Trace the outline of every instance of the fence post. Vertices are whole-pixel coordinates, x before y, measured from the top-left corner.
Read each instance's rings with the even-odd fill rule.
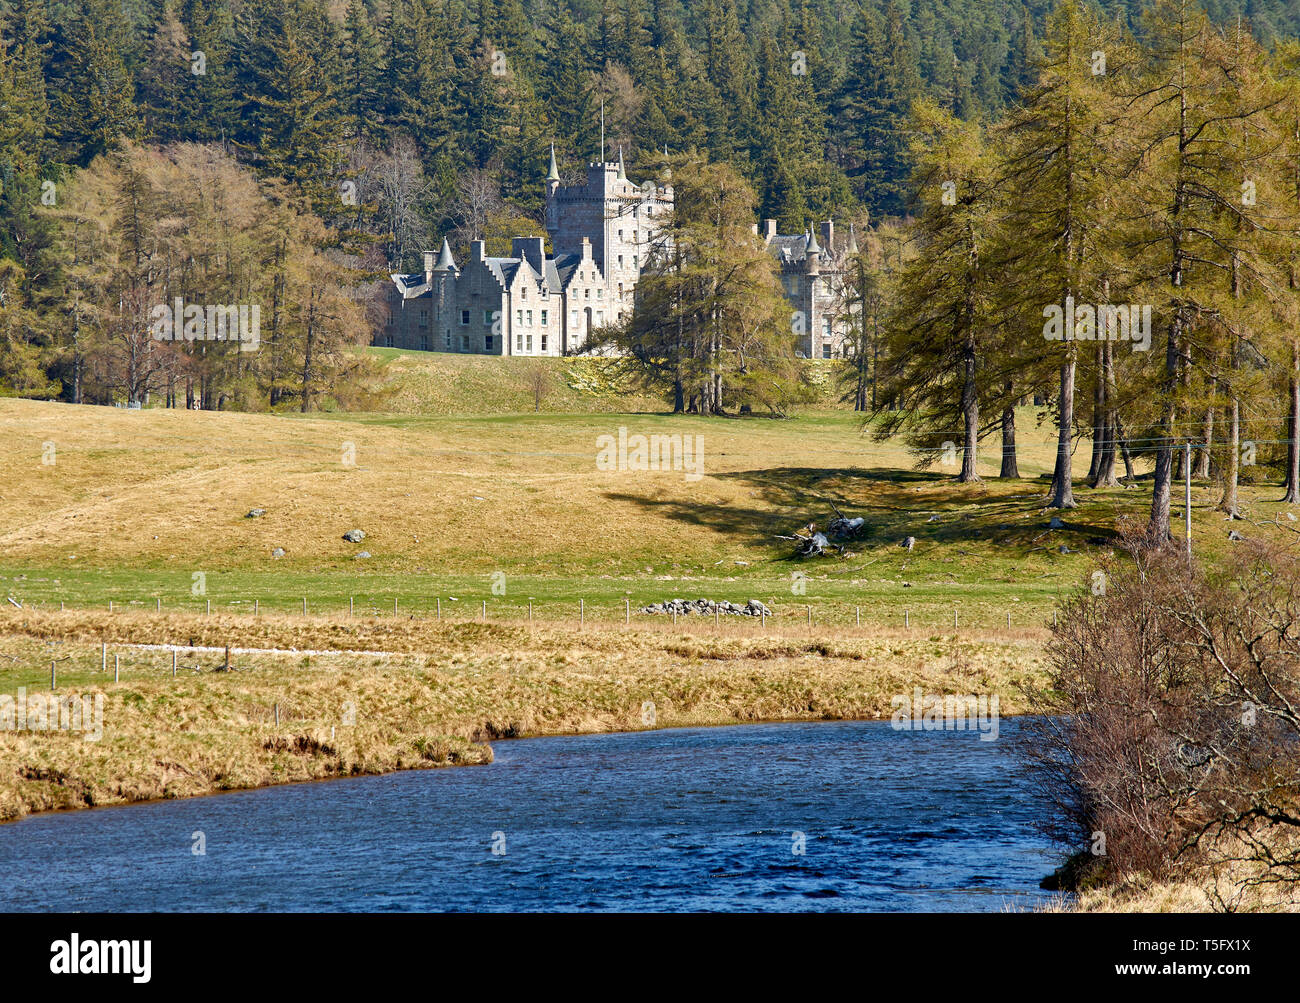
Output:
[[[766,611],[762,611],[760,615],[761,615],[761,624],[764,629],[765,627],[766,615]]]
[[[1011,625],[1011,615],[1009,611],[1007,614],[1007,628],[1010,629]]]
[[[441,603],[440,597],[436,599],[437,607],[437,619],[440,620],[441,618]]]
[[[807,620],[807,624],[810,628],[812,626],[811,607],[810,605],[806,606]]]
[[[280,723],[280,719],[278,703],[277,701],[274,705],[274,715],[275,725],[278,729]]]
[[[109,602],[109,609],[110,615],[113,611],[113,602],[111,599]]]
[[[860,606],[855,607],[856,619],[856,626],[860,628],[861,622]]]
[[[260,601],[261,600],[255,599],[255,605],[254,610],[256,616],[259,612]]]
[[[529,597],[528,608],[528,617],[530,624],[533,622],[533,597]]]
[[[114,681],[115,683],[119,682],[120,674],[119,655],[115,653],[114,660]]]
[[[910,610],[905,610],[905,629],[910,629]]]
[[[206,615],[210,615],[210,599],[206,599]]]
[[[156,612],[161,612],[161,601],[160,597],[156,597]]]
[[[398,598],[394,596],[394,616],[398,616]]]
[[[64,610],[64,601],[60,601],[60,611],[63,612]]]
[[[305,615],[307,614],[307,601],[304,596],[302,599],[302,614]]]
[[[349,599],[349,616],[354,616],[354,597],[350,596]]]
[[[580,627],[585,626],[585,600],[580,598]]]
[[[630,599],[625,598],[625,624],[630,624]]]
[[[106,643],[101,643],[101,672],[106,671]]]
[[[56,661],[52,660],[51,663],[51,678],[50,687],[52,691],[56,689]]]
[[[958,611],[954,608],[954,630],[958,629]]]
[[[481,618],[482,622],[486,622],[486,600],[482,600],[482,609]]]
[[[719,607],[715,605],[715,628],[720,627],[720,612]]]
[[[677,611],[675,606],[672,611],[673,619],[673,623],[675,627],[677,620]]]
[[[177,672],[177,652],[174,648],[172,654],[172,678],[175,679]]]

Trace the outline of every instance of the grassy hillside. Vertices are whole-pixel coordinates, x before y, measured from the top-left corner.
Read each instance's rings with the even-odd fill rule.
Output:
[[[667,409],[667,399],[639,387],[614,359],[581,357],[555,358],[489,357],[370,348],[366,352],[383,363],[383,374],[390,392],[384,403],[384,410],[403,414],[445,415],[523,413],[618,413],[661,412]],[[817,406],[832,407],[837,403],[836,362],[806,361]],[[539,404],[534,390],[538,372],[544,390]]]
[[[635,606],[675,596],[765,601],[784,618],[804,618],[809,604],[817,622],[848,622],[860,605],[864,623],[901,624],[905,610],[922,627],[951,627],[954,608],[965,625],[1041,625],[1058,590],[1078,587],[1096,570],[1119,517],[1146,515],[1147,489],[1078,490],[1080,509],[1064,514],[1065,529],[1050,531],[1043,504],[1052,448],[1050,430],[1032,429],[1032,412],[1021,414],[1024,480],[998,481],[992,456],[981,466],[986,482],[962,487],[941,471],[916,472],[905,450],[868,440],[851,412],[808,412],[788,421],[648,415],[281,416],[154,410],[141,412],[5,399],[0,404],[0,590],[22,602],[183,607],[294,609],[305,595],[313,611],[346,609],[350,595],[365,609],[432,610],[440,597],[445,615],[476,617],[487,599],[491,617],[524,616],[531,596],[537,617],[576,618],[580,598],[589,617],[622,618],[625,598]],[[694,482],[679,472],[600,471],[596,468],[597,438],[636,432],[700,435],[704,476]],[[775,536],[828,518],[831,503],[867,519],[869,534],[848,557],[798,562]],[[1198,551],[1213,554],[1230,545],[1212,486],[1198,485],[1193,498]],[[1276,489],[1245,488],[1244,495],[1257,522],[1277,517]],[[1284,532],[1273,525],[1244,525],[1247,535]],[[353,527],[368,534],[360,545],[341,539]],[[909,534],[917,540],[911,554],[898,545]],[[1081,474],[1087,445],[1075,457]]]

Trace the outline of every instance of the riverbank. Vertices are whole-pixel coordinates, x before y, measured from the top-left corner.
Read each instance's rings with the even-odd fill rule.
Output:
[[[1041,633],[1008,637],[862,632],[829,638],[756,630],[755,625],[558,628],[554,626],[369,618],[18,611],[0,612],[0,694],[48,695],[53,660],[58,696],[103,697],[102,735],[97,741],[66,731],[0,731],[0,821],[34,812],[182,797],[316,779],[490,762],[493,738],[554,735],[795,720],[849,720],[889,717],[892,696],[912,693],[998,695],[1002,715],[1023,711],[1021,686],[1039,679],[1045,668]],[[170,645],[181,645],[174,676]]]

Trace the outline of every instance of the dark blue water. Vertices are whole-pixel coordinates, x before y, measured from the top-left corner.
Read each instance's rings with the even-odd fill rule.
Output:
[[[1029,906],[1047,897],[1036,884],[1057,862],[1032,825],[1037,808],[1007,749],[1016,722],[1003,720],[999,741],[981,742],[976,732],[895,732],[885,723],[780,724],[495,742],[496,762],[488,767],[431,770],[274,788],[195,799],[32,817],[0,829],[0,910],[122,911],[765,910],[980,911]],[[206,855],[191,852],[201,831]]]

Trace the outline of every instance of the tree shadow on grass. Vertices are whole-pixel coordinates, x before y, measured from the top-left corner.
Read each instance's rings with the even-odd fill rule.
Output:
[[[1009,555],[1067,546],[1074,552],[1084,545],[1107,545],[1117,536],[1113,527],[1099,524],[1075,510],[1060,513],[1063,529],[1050,530],[1051,515],[1026,521],[1026,509],[1036,512],[1042,505],[1031,499],[1039,487],[1032,481],[998,481],[968,485],[956,483],[950,475],[926,471],[901,471],[895,468],[851,468],[783,467],[712,474],[713,479],[737,483],[762,502],[762,506],[715,505],[704,500],[667,499],[626,492],[608,492],[603,496],[612,501],[628,502],[672,520],[712,530],[734,543],[752,547],[767,546],[777,558],[789,545],[775,537],[789,535],[811,523],[823,530],[838,508],[845,517],[862,516],[867,524],[857,546],[876,547],[901,544],[906,537],[915,537],[917,549],[956,547],[963,543],[992,544]],[[940,499],[929,493],[918,497],[917,488],[951,487]],[[1005,486],[1008,493],[995,493],[990,489]]]

